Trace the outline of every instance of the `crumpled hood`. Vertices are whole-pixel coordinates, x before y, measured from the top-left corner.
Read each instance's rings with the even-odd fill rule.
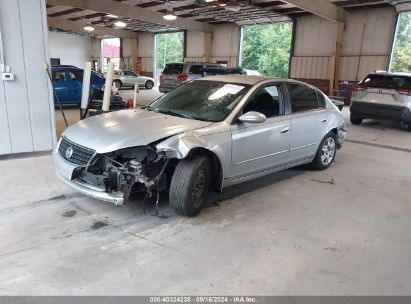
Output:
[[[71,141],[78,144],[95,150],[99,153],[106,153],[129,147],[139,146],[143,146],[158,140],[184,132],[210,126],[212,122],[207,122],[182,118],[144,110],[135,109],[123,110],[95,116],[82,120],[66,129],[63,134]]]

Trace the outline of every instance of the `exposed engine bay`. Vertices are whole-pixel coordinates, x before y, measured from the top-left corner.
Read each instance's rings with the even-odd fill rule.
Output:
[[[157,153],[155,146],[144,146],[121,150],[106,154],[97,154],[86,167],[79,167],[73,175],[73,179],[77,178],[89,184],[103,188],[103,186],[108,194],[121,193],[124,200],[128,199],[132,191],[139,192],[146,192],[151,194],[151,190],[161,191],[167,189],[171,178],[171,174],[167,174],[166,169],[170,170],[170,159],[166,157],[164,153]]]

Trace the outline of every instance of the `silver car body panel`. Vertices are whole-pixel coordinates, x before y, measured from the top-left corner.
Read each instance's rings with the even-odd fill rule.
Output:
[[[222,178],[218,186],[219,189],[312,161],[322,138],[333,129],[338,131],[338,145],[342,147],[346,134],[344,118],[336,106],[324,95],[326,108],[297,114],[283,115],[267,119],[264,123],[254,124],[237,122],[238,114],[251,95],[263,85],[288,82],[307,85],[297,81],[253,76],[217,76],[203,78],[196,81],[211,80],[254,85],[224,121],[214,123],[188,119],[137,109],[118,111],[86,119],[68,128],[62,135],[76,143],[95,150],[98,155],[132,147],[148,145],[154,143],[158,154],[163,154],[168,158],[184,159],[195,149],[203,149],[215,155],[221,167]],[[108,194],[101,188],[89,187],[83,182],[72,178],[73,171],[78,167],[69,163],[58,153],[58,145],[53,154],[56,173],[64,182],[87,195],[117,204],[123,204],[121,196],[117,193]]]

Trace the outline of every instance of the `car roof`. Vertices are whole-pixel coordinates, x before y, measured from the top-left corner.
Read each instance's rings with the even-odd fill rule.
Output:
[[[399,72],[393,72],[381,71],[377,71],[375,72],[367,74],[370,75],[375,75],[392,76],[402,76],[411,77],[411,73]]]
[[[282,78],[278,78],[265,76],[247,75],[219,75],[217,76],[210,76],[197,79],[195,80],[198,81],[202,81],[206,80],[213,81],[217,81],[233,83],[239,83],[243,84],[254,85],[260,82],[270,80],[274,81],[289,82],[303,84],[308,85],[310,84],[303,83],[299,81],[290,79]]]

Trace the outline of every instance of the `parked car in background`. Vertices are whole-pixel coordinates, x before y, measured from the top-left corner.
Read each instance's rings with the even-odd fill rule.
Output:
[[[52,82],[54,89],[54,102],[57,106],[59,101],[62,104],[72,104],[81,105],[83,78],[84,70],[73,66],[60,65],[62,66],[51,66],[51,72]],[[105,79],[94,72],[92,72],[90,82],[90,94],[92,94],[94,90],[100,90],[104,87]]]
[[[117,88],[128,87],[132,87],[134,88],[136,84],[140,87],[143,87],[147,89],[152,89],[154,86],[154,79],[149,77],[139,75],[136,73],[132,71],[126,70],[116,70],[114,73],[113,81]]]
[[[377,72],[368,75],[357,85],[353,88],[352,99],[350,109],[350,119],[353,124],[360,124],[365,119],[379,119],[395,121],[404,124],[411,132],[411,74],[402,73]]]
[[[86,119],[65,130],[53,154],[56,175],[63,181],[83,194],[119,205],[123,204],[132,191],[151,193],[156,190],[158,203],[160,191],[169,189],[169,203],[177,213],[187,216],[193,216],[201,210],[211,189],[219,191],[226,187],[309,162],[316,169],[326,169],[332,164],[338,149],[342,147],[346,134],[344,118],[334,104],[319,90],[305,83],[291,80],[252,76],[227,75],[201,78],[182,85],[161,97],[145,108],[119,111]]]
[[[202,69],[222,68],[226,68],[222,64],[212,63],[190,62],[185,63],[172,63],[166,64],[162,73],[160,76],[160,80],[159,91],[162,93],[166,93],[186,82],[206,76],[207,76]]]
[[[243,69],[245,73],[245,75],[261,76],[263,75],[258,71],[257,70]]]

